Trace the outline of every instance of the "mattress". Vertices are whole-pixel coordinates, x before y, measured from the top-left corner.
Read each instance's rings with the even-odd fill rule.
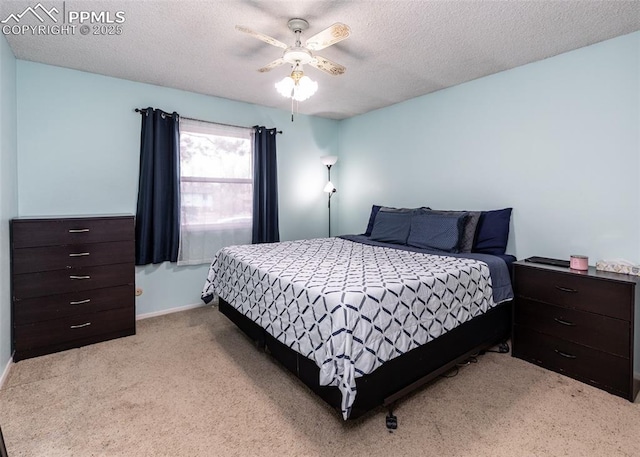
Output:
[[[230,247],[220,250],[212,263],[202,294],[205,301],[217,295],[263,328],[276,339],[316,363],[320,369],[320,384],[337,386],[342,394],[341,411],[346,420],[357,394],[356,378],[371,373],[384,363],[430,341],[512,297],[510,283],[507,288],[500,284],[500,297],[494,297],[491,270],[488,263],[478,259],[432,254],[372,245],[342,238],[316,239]],[[499,259],[492,268],[498,272],[500,265],[507,271],[505,262]]]

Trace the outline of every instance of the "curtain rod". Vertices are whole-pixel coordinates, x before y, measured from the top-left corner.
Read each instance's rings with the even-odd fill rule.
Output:
[[[240,126],[209,121],[198,119],[182,116],[178,115],[182,119],[200,122],[214,123],[220,125],[229,127],[240,128],[252,128],[250,127]],[[134,108],[136,109],[134,111],[141,114],[145,112],[145,109]],[[275,132],[278,134],[282,134],[284,132],[280,130]],[[169,114],[171,113],[166,113]]]

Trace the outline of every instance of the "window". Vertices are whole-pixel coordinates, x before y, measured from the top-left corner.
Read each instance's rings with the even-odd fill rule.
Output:
[[[180,249],[178,265],[209,263],[220,248],[231,245],[251,243],[253,194],[252,129],[227,126],[205,122],[180,119],[181,231]]]

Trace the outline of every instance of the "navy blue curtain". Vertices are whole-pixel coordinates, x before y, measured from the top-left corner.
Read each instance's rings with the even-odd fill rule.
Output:
[[[136,237],[135,260],[136,265],[145,265],[151,263],[160,263],[165,261],[176,262],[178,256],[180,224],[179,117],[177,113],[170,114],[151,108],[140,110],[142,117],[139,183],[135,233]]]
[[[277,180],[276,141],[277,129],[268,129],[262,126],[254,126],[254,145],[253,150],[254,158],[254,181],[252,243],[276,242],[280,241],[279,234],[278,211]]]

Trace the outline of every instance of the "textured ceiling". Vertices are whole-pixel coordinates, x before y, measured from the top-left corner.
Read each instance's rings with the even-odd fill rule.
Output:
[[[80,34],[77,24],[74,35],[7,34],[7,39],[17,58],[289,110],[290,102],[276,93],[273,84],[289,73],[288,66],[281,66],[268,73],[259,73],[257,69],[280,57],[283,51],[236,30],[235,25],[243,25],[293,46],[293,35],[286,22],[295,16],[306,19],[311,25],[303,37],[309,37],[336,22],[347,23],[351,29],[351,37],[317,53],[348,68],[343,76],[332,76],[310,67],[305,67],[306,74],[319,83],[319,90],[312,98],[299,104],[299,113],[342,119],[618,36],[640,30],[640,1],[388,1],[384,0],[324,1],[309,0],[283,1],[238,0],[232,1],[41,1],[42,7],[58,9],[58,23],[72,11],[109,12],[112,20],[118,10],[123,12],[122,34],[101,36]],[[0,14],[6,25],[16,25],[16,15],[39,2],[1,0]],[[19,24],[54,24],[45,16],[42,23],[30,12],[19,18]]]

